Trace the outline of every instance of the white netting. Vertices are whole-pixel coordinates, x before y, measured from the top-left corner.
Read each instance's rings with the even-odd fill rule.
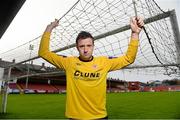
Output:
[[[120,29],[124,30],[122,32],[118,32],[96,40],[95,45],[94,55],[97,56],[103,55],[104,56],[117,56],[121,55],[125,53],[130,39],[130,33],[131,33],[129,29],[123,28],[129,25],[130,17],[135,16],[135,12],[134,7],[132,0],[80,0],[72,7],[68,13],[63,16],[60,20],[60,24],[53,32],[51,36],[51,45],[50,47],[52,51],[55,51],[59,54],[68,56],[70,55],[74,55],[78,56],[78,53],[75,47],[75,39],[78,33],[83,30],[87,31],[97,38],[101,35],[107,34],[114,30]],[[168,17],[149,23],[145,25],[146,30],[151,40],[152,44],[150,45],[148,40],[146,34],[142,31],[140,35],[140,43],[139,50],[137,55],[136,60],[130,67],[134,68],[139,68],[139,66],[145,68],[150,66],[161,65],[160,62],[164,65],[170,66],[176,64],[180,64],[177,61],[178,56],[176,44],[175,39],[169,17]],[[20,62],[29,60],[31,58],[37,58],[38,49],[41,36],[33,40],[32,40],[25,44],[16,48],[0,54],[0,57],[5,60],[9,60],[16,59],[16,62]],[[147,19],[155,16],[164,13],[154,1],[155,0],[136,0],[137,14]],[[176,67],[165,67],[159,70],[155,69],[152,73],[156,72],[160,74],[164,73],[168,70],[176,70]],[[36,59],[35,62],[36,63],[42,62],[42,59]],[[34,49],[29,49],[30,44]],[[159,62],[155,56],[155,55],[159,58]],[[155,53],[152,52],[152,46],[153,48]]]

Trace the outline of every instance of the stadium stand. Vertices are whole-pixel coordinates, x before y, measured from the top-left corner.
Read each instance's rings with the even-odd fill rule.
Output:
[[[165,85],[167,86],[163,85],[159,85],[161,86],[148,86],[144,87],[143,91],[146,92],[154,92],[167,91],[180,91],[180,85]]]
[[[32,93],[34,91],[36,93],[56,93],[57,91],[57,90],[54,86],[47,84],[42,84],[38,83],[40,84],[35,84],[29,83],[27,88],[26,89],[26,84],[22,83],[19,83],[19,84],[23,90],[26,90],[23,92],[30,93],[28,92]]]
[[[62,74],[56,73],[42,76],[31,76],[19,77],[27,74],[27,68],[31,69],[30,70],[30,74],[35,73],[51,71],[55,71],[57,69],[55,68],[46,67],[45,64],[39,65],[35,65],[33,63],[29,64],[22,64],[15,66],[17,67],[12,68],[11,74],[11,78],[16,77],[9,82],[9,93],[65,93],[66,91],[66,78],[65,73],[60,73]],[[107,80],[107,92],[137,92],[141,91],[146,92],[150,92],[169,91],[180,91],[180,85],[163,85],[162,82],[156,81],[153,82],[153,84],[149,84],[149,87],[147,84],[139,82],[140,81],[125,81],[117,79],[109,78]],[[3,67],[16,62],[15,61],[14,59],[12,62],[4,61],[0,58],[0,67],[4,68]],[[6,78],[8,74],[8,70],[5,70],[4,75],[5,73],[4,77]],[[28,78],[28,83],[27,81]]]
[[[138,81],[129,81],[128,84],[128,90],[132,92],[132,91],[135,92],[136,91],[137,92],[141,90],[141,85],[140,87],[141,83]]]
[[[60,93],[65,93],[66,91],[66,86],[62,85],[53,85],[58,91]]]
[[[20,93],[21,89],[20,90],[16,83],[9,83],[9,93]]]
[[[15,84],[17,83],[10,83],[9,86],[9,88],[14,89],[18,89],[17,85]]]

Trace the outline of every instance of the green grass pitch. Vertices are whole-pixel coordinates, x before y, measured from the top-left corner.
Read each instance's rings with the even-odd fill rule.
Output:
[[[130,93],[111,93],[107,94],[107,107],[109,119],[180,119],[180,92],[132,92]],[[65,105],[65,94],[30,94],[26,95],[12,94],[8,96],[7,113],[5,114],[0,113],[0,119],[13,119],[11,118],[20,119],[60,119],[60,118],[64,119]],[[2,101],[0,97],[0,102]]]

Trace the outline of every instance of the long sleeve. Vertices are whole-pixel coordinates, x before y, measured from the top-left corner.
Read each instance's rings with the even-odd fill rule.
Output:
[[[42,36],[39,48],[38,55],[50,63],[54,65],[58,68],[62,69],[66,69],[68,61],[68,58],[66,57],[60,56],[54,53],[49,50],[50,40],[50,34],[52,34],[48,32],[44,32],[43,36]]]
[[[127,51],[125,55],[115,58],[109,59],[110,71],[119,69],[133,63],[135,60],[138,49],[138,46],[139,40],[131,39],[130,43],[129,43]]]

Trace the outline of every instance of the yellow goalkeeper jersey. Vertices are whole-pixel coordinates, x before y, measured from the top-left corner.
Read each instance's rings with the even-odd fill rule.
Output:
[[[56,54],[52,52],[50,52],[49,47],[50,33],[46,32],[45,32],[42,37],[39,50],[39,56],[40,56],[58,68],[65,70],[66,74],[66,80],[67,84],[66,89],[67,93],[66,98],[66,110],[65,114],[68,118],[83,119],[93,119],[102,118],[107,116],[106,105],[106,81],[107,73],[110,71],[116,70],[126,66],[134,62],[137,51],[138,45],[138,40],[131,40],[127,51],[126,54],[120,57],[114,58],[110,58],[102,56],[103,57],[94,57],[91,61],[87,62],[85,62],[81,61],[78,57],[64,57]]]

